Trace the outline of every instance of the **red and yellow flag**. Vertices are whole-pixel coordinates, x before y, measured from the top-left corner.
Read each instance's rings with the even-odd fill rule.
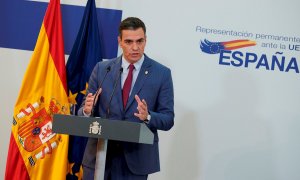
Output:
[[[63,135],[52,133],[52,118],[54,113],[69,114],[69,106],[67,94],[66,75],[65,69],[64,48],[62,28],[60,4],[60,0],[50,0],[40,31],[32,57],[23,80],[22,86],[15,106],[14,113],[12,130],[7,160],[5,178],[7,180],[21,180],[25,179],[42,180],[58,180],[66,178],[67,171],[68,135]]]

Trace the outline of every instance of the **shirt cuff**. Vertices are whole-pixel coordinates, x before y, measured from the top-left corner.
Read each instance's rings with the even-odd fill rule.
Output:
[[[84,112],[84,108],[83,110],[82,108],[83,114],[85,117],[88,117],[92,114],[87,114]]]

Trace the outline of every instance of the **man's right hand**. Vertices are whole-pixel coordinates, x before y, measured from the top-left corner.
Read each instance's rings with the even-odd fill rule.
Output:
[[[92,109],[94,105],[93,102],[94,104],[94,100],[96,97],[95,103],[97,102],[98,98],[101,93],[102,89],[100,88],[98,91],[98,93],[93,95],[94,94],[90,93],[86,96],[85,103],[83,110],[85,115],[90,116],[92,111]]]

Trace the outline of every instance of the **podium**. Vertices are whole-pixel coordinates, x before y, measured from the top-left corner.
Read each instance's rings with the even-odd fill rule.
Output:
[[[133,122],[118,120],[111,120],[95,117],[89,117],[69,115],[54,114],[53,119],[53,124],[52,131],[55,133],[95,138],[98,138],[97,153],[96,157],[95,174],[95,179],[100,180],[104,179],[105,164],[107,145],[107,140],[114,140],[130,142],[139,143],[149,144],[153,144],[154,135],[144,123]]]

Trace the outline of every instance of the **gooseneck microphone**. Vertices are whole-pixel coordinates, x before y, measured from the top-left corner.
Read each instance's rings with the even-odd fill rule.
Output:
[[[119,73],[117,78],[114,84],[114,86],[111,94],[109,100],[106,110],[106,117],[108,120],[110,112],[110,108],[111,102],[115,92],[117,86],[120,78],[123,71],[123,70],[122,66],[119,70]]]
[[[102,85],[104,81],[105,80],[107,75],[110,71],[111,70],[111,66],[109,66],[106,68],[106,72],[101,82],[100,83],[99,87],[95,93],[94,95],[95,95],[93,102],[93,104],[91,112],[91,116],[94,117],[94,110],[97,103],[96,101],[96,97],[97,97],[99,93],[99,89],[102,88]]]

